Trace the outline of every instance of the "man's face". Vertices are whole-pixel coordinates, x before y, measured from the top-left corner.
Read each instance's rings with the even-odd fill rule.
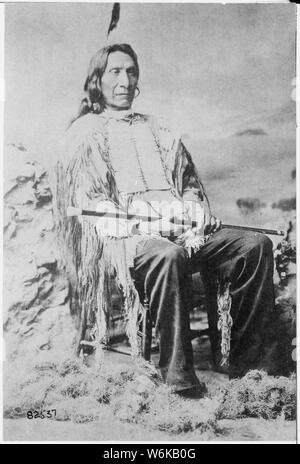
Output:
[[[124,52],[117,51],[109,54],[106,68],[101,80],[101,88],[106,107],[116,110],[125,110],[130,108],[135,95],[135,91],[138,81],[138,71],[132,58]]]

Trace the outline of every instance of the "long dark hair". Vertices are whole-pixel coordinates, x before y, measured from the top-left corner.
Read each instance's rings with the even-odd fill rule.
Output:
[[[85,97],[82,99],[77,117],[73,121],[88,113],[93,113],[98,114],[102,112],[104,108],[104,104],[100,85],[102,77],[105,71],[109,54],[117,51],[122,52],[130,56],[133,60],[137,70],[137,74],[139,78],[139,69],[137,55],[129,44],[112,44],[114,45],[109,45],[97,51],[95,55],[92,58],[89,65],[87,77],[84,86]]]

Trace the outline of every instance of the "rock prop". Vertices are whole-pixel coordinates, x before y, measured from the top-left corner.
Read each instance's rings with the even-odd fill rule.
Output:
[[[52,203],[52,195],[48,180],[48,173],[33,159],[33,155],[22,146],[8,145],[6,153],[5,170],[6,176],[4,184],[4,329],[6,348],[6,358],[10,359],[20,355],[32,356],[40,351],[53,349],[65,351],[70,349],[74,336],[74,329],[69,310],[69,286],[64,274],[59,268],[57,248],[55,236]]]

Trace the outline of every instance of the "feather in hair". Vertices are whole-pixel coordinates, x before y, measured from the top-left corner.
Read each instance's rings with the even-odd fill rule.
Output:
[[[108,37],[111,32],[116,28],[119,21],[120,15],[120,3],[114,3],[113,6],[110,24],[108,29],[107,36]]]

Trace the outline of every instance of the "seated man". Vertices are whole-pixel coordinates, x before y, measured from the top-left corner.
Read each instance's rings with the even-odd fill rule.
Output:
[[[143,286],[149,301],[151,314],[159,341],[160,352],[159,367],[163,379],[177,391],[193,388],[200,384],[193,367],[193,355],[190,337],[189,314],[191,303],[190,277],[193,272],[201,272],[209,305],[209,315],[213,352],[229,357],[229,372],[231,377],[244,375],[248,369],[264,367],[268,371],[271,352],[266,350],[266,329],[274,306],[272,242],[262,234],[220,228],[220,222],[211,215],[206,195],[191,157],[180,139],[173,135],[166,125],[147,115],[135,113],[130,109],[138,88],[139,68],[136,54],[128,44],[116,44],[100,49],[92,59],[84,88],[86,95],[82,102],[79,114],[69,129],[67,139],[68,151],[65,155],[59,181],[59,207],[62,213],[60,226],[69,246],[66,256],[76,290],[81,314],[91,329],[90,336],[100,343],[105,337],[110,300],[108,276],[114,272],[124,296],[127,331],[134,354],[137,349],[135,335],[140,303],[129,269],[133,269],[138,283]],[[66,219],[65,211],[68,205],[86,209],[145,214],[149,217],[149,221],[98,218],[87,216]],[[196,228],[186,224],[186,219],[197,222]],[[155,222],[155,216],[164,218]]]

